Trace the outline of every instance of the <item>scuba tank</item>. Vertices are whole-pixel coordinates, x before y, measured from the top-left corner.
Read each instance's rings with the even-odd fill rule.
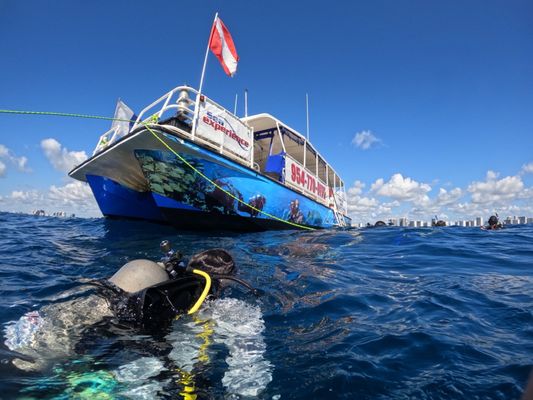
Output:
[[[231,255],[223,249],[212,249],[199,253],[192,257],[186,267],[181,252],[173,250],[169,241],[164,239],[159,246],[164,255],[159,264],[149,260],[135,260],[126,264],[107,281],[100,282],[102,286],[111,291],[110,304],[114,313],[121,321],[144,327],[157,327],[168,324],[178,316],[184,314],[191,314],[197,311],[209,295],[216,296],[227,281],[234,281],[247,288],[257,296],[259,292],[246,282],[233,276],[236,270],[235,264]]]

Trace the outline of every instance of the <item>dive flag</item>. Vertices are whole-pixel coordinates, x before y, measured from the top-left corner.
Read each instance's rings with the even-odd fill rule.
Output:
[[[224,70],[229,76],[233,76],[236,71],[239,58],[237,54],[233,40],[228,30],[220,18],[217,17],[213,24],[209,41],[209,48],[219,60]]]
[[[119,99],[116,106],[115,112],[114,119],[112,123],[112,127],[115,131],[115,140],[128,134],[134,122],[133,120],[137,118],[134,113],[123,101]]]

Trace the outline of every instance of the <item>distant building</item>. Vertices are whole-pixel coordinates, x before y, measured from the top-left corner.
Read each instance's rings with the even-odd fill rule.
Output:
[[[399,219],[399,226],[403,227],[408,226],[408,222],[407,218],[403,217]]]
[[[482,225],[483,227],[483,218],[481,217],[476,217],[475,222],[475,226],[481,227]]]

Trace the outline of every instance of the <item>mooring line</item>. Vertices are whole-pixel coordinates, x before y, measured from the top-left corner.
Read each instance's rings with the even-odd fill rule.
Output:
[[[142,125],[160,142],[186,165],[211,184],[238,202],[243,204],[253,210],[264,215],[269,218],[289,225],[298,228],[313,231],[317,229],[303,225],[302,225],[283,219],[259,209],[246,202],[223,188],[201,172],[192,165],[184,158],[167,144],[163,139],[148,126],[149,120],[147,123],[141,121]],[[76,118],[95,119],[112,121],[131,122],[135,122],[134,120],[97,116],[93,115],[57,112],[37,111],[14,110],[0,109],[0,113],[7,114],[32,115],[55,116]]]

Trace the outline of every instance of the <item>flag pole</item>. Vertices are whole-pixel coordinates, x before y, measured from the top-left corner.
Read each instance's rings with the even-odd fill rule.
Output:
[[[197,121],[199,113],[200,98],[202,93],[204,77],[209,53],[212,36],[214,31],[216,22],[218,17],[218,11],[215,15],[207,46],[202,70],[200,82],[197,96],[195,105],[193,124],[191,131],[193,140],[196,133],[197,125]]]
[[[218,16],[218,11],[215,15],[215,16],[211,32],[209,37],[208,44],[206,50],[203,66],[202,70],[200,83],[198,92],[200,93],[202,92],[203,84],[208,56],[210,48],[210,44],[214,29],[216,29],[215,26]]]
[[[308,95],[306,92],[306,116],[307,134],[307,141],[309,141],[309,108]]]

